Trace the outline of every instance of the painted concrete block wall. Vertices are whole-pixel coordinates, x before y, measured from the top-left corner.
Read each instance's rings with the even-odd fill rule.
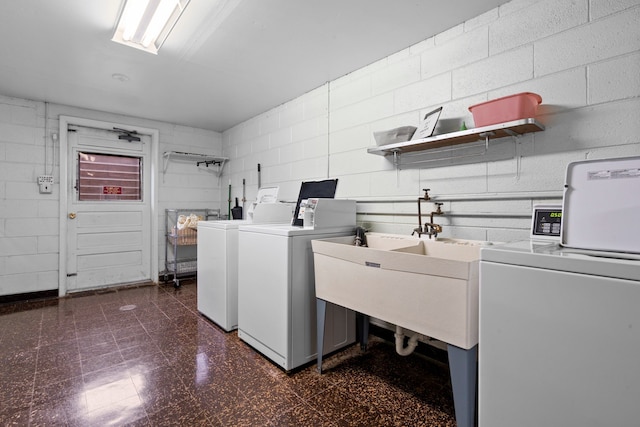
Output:
[[[640,0],[515,0],[327,84],[235,127],[223,133],[223,152],[233,160],[225,176],[235,188],[245,177],[249,200],[257,191],[256,163],[263,164],[262,185],[280,185],[283,200],[295,200],[301,180],[339,178],[337,197],[358,199],[359,221],[372,230],[408,234],[418,225],[416,200],[424,188],[431,188],[431,196],[444,202],[445,215],[436,221],[444,225],[444,236],[502,241],[527,238],[533,203],[561,203],[566,164],[577,160],[640,155]],[[418,126],[423,115],[437,107],[444,107],[436,133],[444,133],[474,124],[468,107],[491,99],[525,91],[538,93],[544,99],[537,118],[546,126],[546,131],[492,142],[487,151],[472,144],[449,153],[424,152],[412,159],[423,163],[404,164],[397,170],[389,159],[365,152],[375,144],[372,132],[407,125]],[[423,210],[430,211],[433,206],[426,202]]]
[[[246,198],[245,208],[256,197],[259,178],[262,186],[279,186],[279,199],[286,201],[296,201],[301,181],[323,179],[327,177],[329,168],[328,113],[327,104],[328,89],[327,84],[288,103],[277,107],[223,133],[223,156],[231,158],[224,171],[224,180],[223,199],[228,198],[228,186],[231,185],[231,198],[234,203],[236,198]],[[245,183],[243,194],[243,179]]]
[[[164,173],[162,153],[169,150],[221,155],[222,135],[216,132],[60,105],[44,105],[46,103],[0,96],[0,295],[58,289],[59,211],[60,178],[59,171],[59,144],[53,142],[52,135],[59,133],[59,116],[64,115],[120,123],[126,125],[160,129],[160,142],[158,164],[158,216],[159,268],[164,270],[164,209],[169,208],[220,208],[220,180],[211,168],[196,167],[195,162],[175,161],[168,163]],[[45,173],[54,175],[53,194],[40,194],[36,179]]]

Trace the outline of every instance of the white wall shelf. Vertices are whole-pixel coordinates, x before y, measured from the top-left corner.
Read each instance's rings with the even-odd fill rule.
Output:
[[[219,178],[222,174],[224,165],[228,160],[228,158],[205,154],[174,151],[168,151],[163,153],[163,173],[165,173],[167,169],[169,161],[173,159],[178,159],[188,161],[195,161],[197,166],[204,165],[208,168],[210,164],[218,166],[217,175]]]
[[[512,137],[517,137],[527,133],[542,131],[546,128],[533,118],[528,118],[471,129],[433,136],[426,138],[384,145],[367,149],[367,153],[385,156],[393,156],[395,165],[399,163],[398,157],[403,153],[415,152],[458,145],[471,143],[484,140],[488,146],[490,140],[511,136]]]

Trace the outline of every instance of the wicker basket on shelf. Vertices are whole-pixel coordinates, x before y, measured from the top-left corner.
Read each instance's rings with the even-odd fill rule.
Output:
[[[171,234],[169,238],[172,244],[183,245],[193,245],[197,244],[197,228],[186,227],[178,230],[175,226],[174,228],[173,226]]]

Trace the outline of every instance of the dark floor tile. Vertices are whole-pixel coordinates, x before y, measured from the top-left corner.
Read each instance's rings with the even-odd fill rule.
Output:
[[[127,346],[119,349],[125,361],[126,360],[130,360],[137,359],[143,356],[161,352],[158,346],[151,340],[147,341],[141,340],[134,345]]]
[[[46,403],[48,404],[33,405],[29,413],[29,426],[62,426],[67,425],[67,418],[64,406],[54,403]]]
[[[239,380],[246,372],[256,369],[260,369],[262,364],[265,361],[261,358],[258,362],[254,358],[255,354],[253,350],[246,347],[235,346],[231,345],[226,352],[217,356],[216,361]]]
[[[41,333],[55,333],[67,329],[75,331],[75,320],[73,315],[68,315],[65,313],[60,313],[56,311],[43,315],[42,325],[41,329]]]
[[[138,308],[132,313],[141,321],[144,319],[159,320],[169,320],[169,318],[160,310],[156,304],[151,301],[146,301],[142,302],[139,302]]]
[[[133,382],[144,407],[150,415],[173,403],[178,402],[190,397],[188,390],[180,380],[175,376],[175,372],[170,367],[166,366],[147,372],[143,375],[132,377]]]
[[[114,339],[112,338],[106,341],[100,342],[91,346],[79,344],[79,352],[81,361],[85,361],[89,359],[95,358],[100,356],[104,356],[110,353],[117,352],[119,349],[116,344]]]
[[[142,345],[152,345],[156,348],[159,349],[151,337],[148,333],[145,332],[140,334],[123,337],[116,339],[117,346],[121,351],[128,348],[137,346]]]
[[[61,305],[56,307],[46,308],[44,309],[49,311],[43,313],[42,324],[42,332],[50,331],[54,332],[61,329],[75,329],[75,319],[72,311]]]
[[[413,406],[409,405],[396,413],[396,419],[405,424],[410,422],[419,427],[429,427],[433,426],[446,427],[456,427],[455,416],[454,417],[451,407],[451,412],[445,412],[429,407]]]
[[[112,325],[112,330],[115,325],[119,324],[123,326],[128,325],[138,324],[138,318],[136,315],[136,311],[138,310],[137,305],[133,304],[125,304],[116,309],[104,312],[105,316],[108,323]]]
[[[317,427],[332,427],[336,425],[334,420],[327,419],[321,414],[306,404],[301,404],[273,418],[269,419],[269,426],[278,427],[302,426]]]
[[[318,394],[312,396],[308,399],[306,401],[309,406],[323,415],[326,419],[339,419],[346,414],[350,412],[360,405],[360,403],[355,397],[339,386],[333,386]]]
[[[239,391],[262,407],[263,412],[270,417],[277,415],[277,412],[283,412],[292,407],[298,405],[303,402],[305,398],[297,394],[292,387],[292,377],[282,372],[274,373],[274,371],[262,369],[253,369],[239,377],[238,387]]]
[[[77,338],[75,327],[75,324],[71,324],[71,326],[63,326],[59,328],[53,327],[43,328],[40,333],[39,346],[45,346],[54,344],[65,343],[76,340]]]
[[[88,373],[82,376],[83,385],[83,390],[96,389],[106,384],[120,381],[124,379],[130,379],[130,374],[128,370],[128,366],[124,362],[106,368]]]
[[[269,420],[274,419],[295,407],[304,404],[304,400],[284,386],[280,386],[267,391],[255,392],[246,397],[252,402],[254,409],[263,415]]]
[[[187,399],[179,403],[172,403],[149,416],[149,421],[152,426],[212,426],[216,422],[214,416],[204,409],[194,400]]]
[[[38,347],[38,360],[39,364],[47,360],[59,359],[62,362],[69,360],[74,360],[79,359],[79,351],[76,339],[71,341],[60,342],[47,345],[42,345]]]
[[[232,425],[240,427],[244,427],[263,426],[268,425],[269,420],[260,410],[256,408],[250,400],[238,394],[237,400],[223,408],[224,409],[216,414],[219,420],[226,425]]]
[[[290,389],[303,399],[308,400],[313,396],[323,392],[329,388],[335,385],[335,381],[326,375],[322,375],[317,372],[315,365],[299,372],[291,374],[287,383]]]
[[[163,316],[163,318],[159,318],[139,320],[141,324],[147,333],[151,334],[158,333],[162,334],[169,329],[170,330],[168,333],[174,334],[179,332],[179,329],[175,325],[170,324],[170,320]]]
[[[78,323],[76,320],[76,335],[78,339],[82,339],[87,337],[93,335],[99,334],[106,331],[109,331],[109,327],[107,321],[102,319],[96,320],[90,319],[92,320],[86,320],[82,323]]]
[[[90,413],[98,411],[104,412],[106,410],[124,406],[128,408],[141,408],[142,404],[141,400],[133,383],[132,378],[127,375],[125,370],[125,374],[119,379],[93,386],[92,383],[85,385],[85,393],[87,404],[87,412]]]
[[[87,412],[87,404],[86,395],[84,391],[64,397],[55,404],[64,409],[68,423],[73,419]]]
[[[146,286],[87,292],[56,300],[56,304],[12,304],[10,308],[0,306],[0,382],[0,425],[63,425],[76,426],[99,425],[146,426],[169,425],[254,426],[455,426],[449,373],[446,365],[430,362],[419,356],[399,357],[392,346],[373,336],[365,353],[355,345],[324,359],[324,374],[318,374],[313,365],[287,374],[237,337],[237,332],[226,333],[197,312],[197,288],[194,282],[183,281],[181,288],[176,290],[171,286]],[[119,310],[125,305],[136,305],[133,310]]]
[[[47,369],[38,369],[35,374],[35,383],[41,385],[46,385],[59,382],[65,379],[80,378],[82,377],[82,372],[80,360],[78,359],[75,361],[67,361],[64,363],[56,365],[47,364]]]
[[[84,336],[78,339],[78,345],[80,349],[85,348],[89,348],[98,345],[102,344],[106,344],[115,345],[116,343],[115,339],[113,335],[108,328],[106,328],[97,332],[93,334]]]
[[[84,392],[84,383],[81,377],[75,377],[73,378],[59,378],[58,381],[46,383],[37,383],[34,388],[32,403],[36,406],[41,406],[52,405],[69,397],[78,395]]]
[[[12,348],[16,351],[25,351],[36,348],[40,342],[39,335],[40,335],[39,330],[35,330],[31,332],[25,330],[25,331],[20,332],[20,335],[8,334],[3,337],[3,341],[4,345]],[[3,325],[3,327],[9,327],[4,325]]]
[[[73,308],[74,319],[77,326],[79,327],[92,322],[102,321],[102,322],[106,321],[98,302],[87,299],[84,299],[82,305],[78,305]]]
[[[2,407],[0,405],[0,425],[5,426],[24,426],[28,425],[30,416],[30,412],[29,408],[10,408],[5,412],[2,411]]]
[[[124,362],[124,360],[120,352],[117,348],[114,348],[112,352],[93,357],[87,359],[81,360],[82,371],[85,375],[89,373],[112,367],[115,365],[118,365]]]
[[[0,389],[0,414],[8,414],[10,415],[15,412],[21,412],[24,410],[28,411],[33,394],[33,377],[30,379],[17,377],[12,381],[3,380]]]
[[[111,331],[116,340],[119,340],[138,335],[146,334],[147,332],[142,325],[138,322],[136,318],[133,318],[134,323],[111,329]]]
[[[211,414],[215,414],[216,419],[220,419],[220,414],[223,414],[230,405],[235,405],[236,402],[243,397],[235,387],[229,384],[211,384],[206,387],[200,387],[192,396],[202,408],[207,410]]]
[[[337,426],[342,427],[362,427],[385,426],[409,426],[413,427],[418,425],[422,425],[420,419],[410,419],[404,420],[394,414],[393,411],[385,409],[381,410],[365,406],[359,406],[344,415],[336,421]],[[435,424],[431,427],[439,427],[439,424]]]
[[[6,381],[18,378],[27,378],[32,377],[36,370],[37,366],[37,349],[20,350],[19,348],[12,347],[10,343],[3,346],[5,352],[0,355],[0,380]]]
[[[85,412],[79,413],[72,417],[68,417],[69,425],[74,427],[95,426],[146,426],[150,425],[146,412],[142,406],[137,396],[132,396],[117,400],[110,400],[108,405],[104,405]]]
[[[157,353],[147,354],[135,359],[124,361],[131,376],[136,375],[144,375],[148,372],[161,368],[165,368],[169,366],[169,364],[167,360],[161,352],[155,352]]]

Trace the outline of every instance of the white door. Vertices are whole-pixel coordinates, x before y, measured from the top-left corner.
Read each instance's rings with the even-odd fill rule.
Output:
[[[150,167],[151,137],[139,134],[141,141],[119,140],[119,134],[111,131],[86,127],[75,127],[68,132],[67,158],[68,170],[67,175],[68,195],[67,199],[66,270],[67,279],[66,288],[70,292],[118,284],[151,280],[151,190]]]

